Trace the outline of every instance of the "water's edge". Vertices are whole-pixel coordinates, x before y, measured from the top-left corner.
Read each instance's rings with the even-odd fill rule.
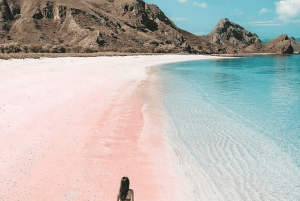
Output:
[[[167,112],[167,135],[172,147],[177,155],[178,161],[185,173],[187,181],[189,181],[196,200],[298,200],[300,196],[299,190],[300,182],[296,180],[300,177],[299,167],[295,162],[295,158],[292,157],[269,136],[264,133],[265,127],[259,123],[253,121],[243,114],[240,114],[226,105],[224,106],[221,101],[210,95],[211,91],[205,88],[207,86],[197,83],[192,79],[198,71],[194,69],[189,69],[189,64],[198,62],[185,62],[169,65],[165,65],[159,68],[160,78],[163,82],[164,106]],[[238,71],[235,67],[232,71]],[[200,61],[199,62],[205,63],[208,61]],[[174,72],[174,68],[179,72]]]

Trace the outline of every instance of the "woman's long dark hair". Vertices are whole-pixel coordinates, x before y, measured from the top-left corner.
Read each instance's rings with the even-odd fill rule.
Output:
[[[119,199],[121,200],[125,200],[129,189],[130,182],[128,178],[127,177],[123,177],[121,180],[119,194]]]

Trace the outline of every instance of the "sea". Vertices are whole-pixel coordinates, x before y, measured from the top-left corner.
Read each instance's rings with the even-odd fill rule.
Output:
[[[163,87],[163,103],[167,113],[167,138],[177,157],[180,166],[184,174],[185,180],[182,184],[189,188],[194,200],[224,201],[251,200],[256,201],[260,200],[267,201],[271,200],[282,201],[300,201],[300,55],[292,55],[290,56],[260,56],[193,61],[169,64],[160,67],[158,71]]]

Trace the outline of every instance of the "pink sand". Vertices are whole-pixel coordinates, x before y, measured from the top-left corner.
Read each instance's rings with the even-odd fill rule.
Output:
[[[72,58],[11,60],[7,61],[0,60],[0,192],[0,200],[6,201],[29,200],[45,200],[49,201],[70,200],[116,200],[121,176],[128,176],[131,181],[131,187],[134,191],[136,200],[191,200],[192,195],[189,189],[182,186],[184,175],[175,163],[179,163],[164,134],[164,116],[161,100],[160,86],[154,71],[151,71],[148,67],[170,62],[206,59],[212,57],[198,56],[174,56],[109,57],[89,58]]]

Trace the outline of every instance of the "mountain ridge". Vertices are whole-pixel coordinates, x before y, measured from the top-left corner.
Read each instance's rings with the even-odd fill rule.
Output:
[[[29,52],[55,53],[76,52],[74,53],[105,52],[110,51],[114,52],[163,53],[179,53],[183,52],[197,54],[234,54],[251,52],[274,52],[273,49],[266,49],[257,35],[230,21],[226,18],[220,20],[214,30],[207,36],[197,36],[179,28],[154,4],[148,4],[141,0],[80,0],[76,1],[70,0],[34,0],[30,1],[22,0],[0,0],[1,9],[0,12],[0,52],[5,53]],[[279,50],[274,53],[283,54],[290,53],[290,51]],[[279,45],[278,48],[286,48]]]
[[[35,48],[24,50],[27,51],[39,52],[53,49],[54,47],[71,51],[92,51],[117,51],[115,50],[146,52],[150,49],[153,52],[167,51],[180,52],[184,51],[187,46],[184,41],[175,24],[165,16],[163,12],[156,6],[151,4],[147,4],[141,0],[118,0],[110,1],[82,0],[74,2],[69,0],[62,1],[54,0],[50,1],[42,0],[34,0],[29,3],[21,0],[8,1],[11,6],[19,5],[20,11],[18,18],[7,20],[4,22],[10,25],[5,34],[3,34],[0,43],[5,44],[11,44],[16,43],[15,47],[20,51],[24,51],[20,46],[35,46]]]

